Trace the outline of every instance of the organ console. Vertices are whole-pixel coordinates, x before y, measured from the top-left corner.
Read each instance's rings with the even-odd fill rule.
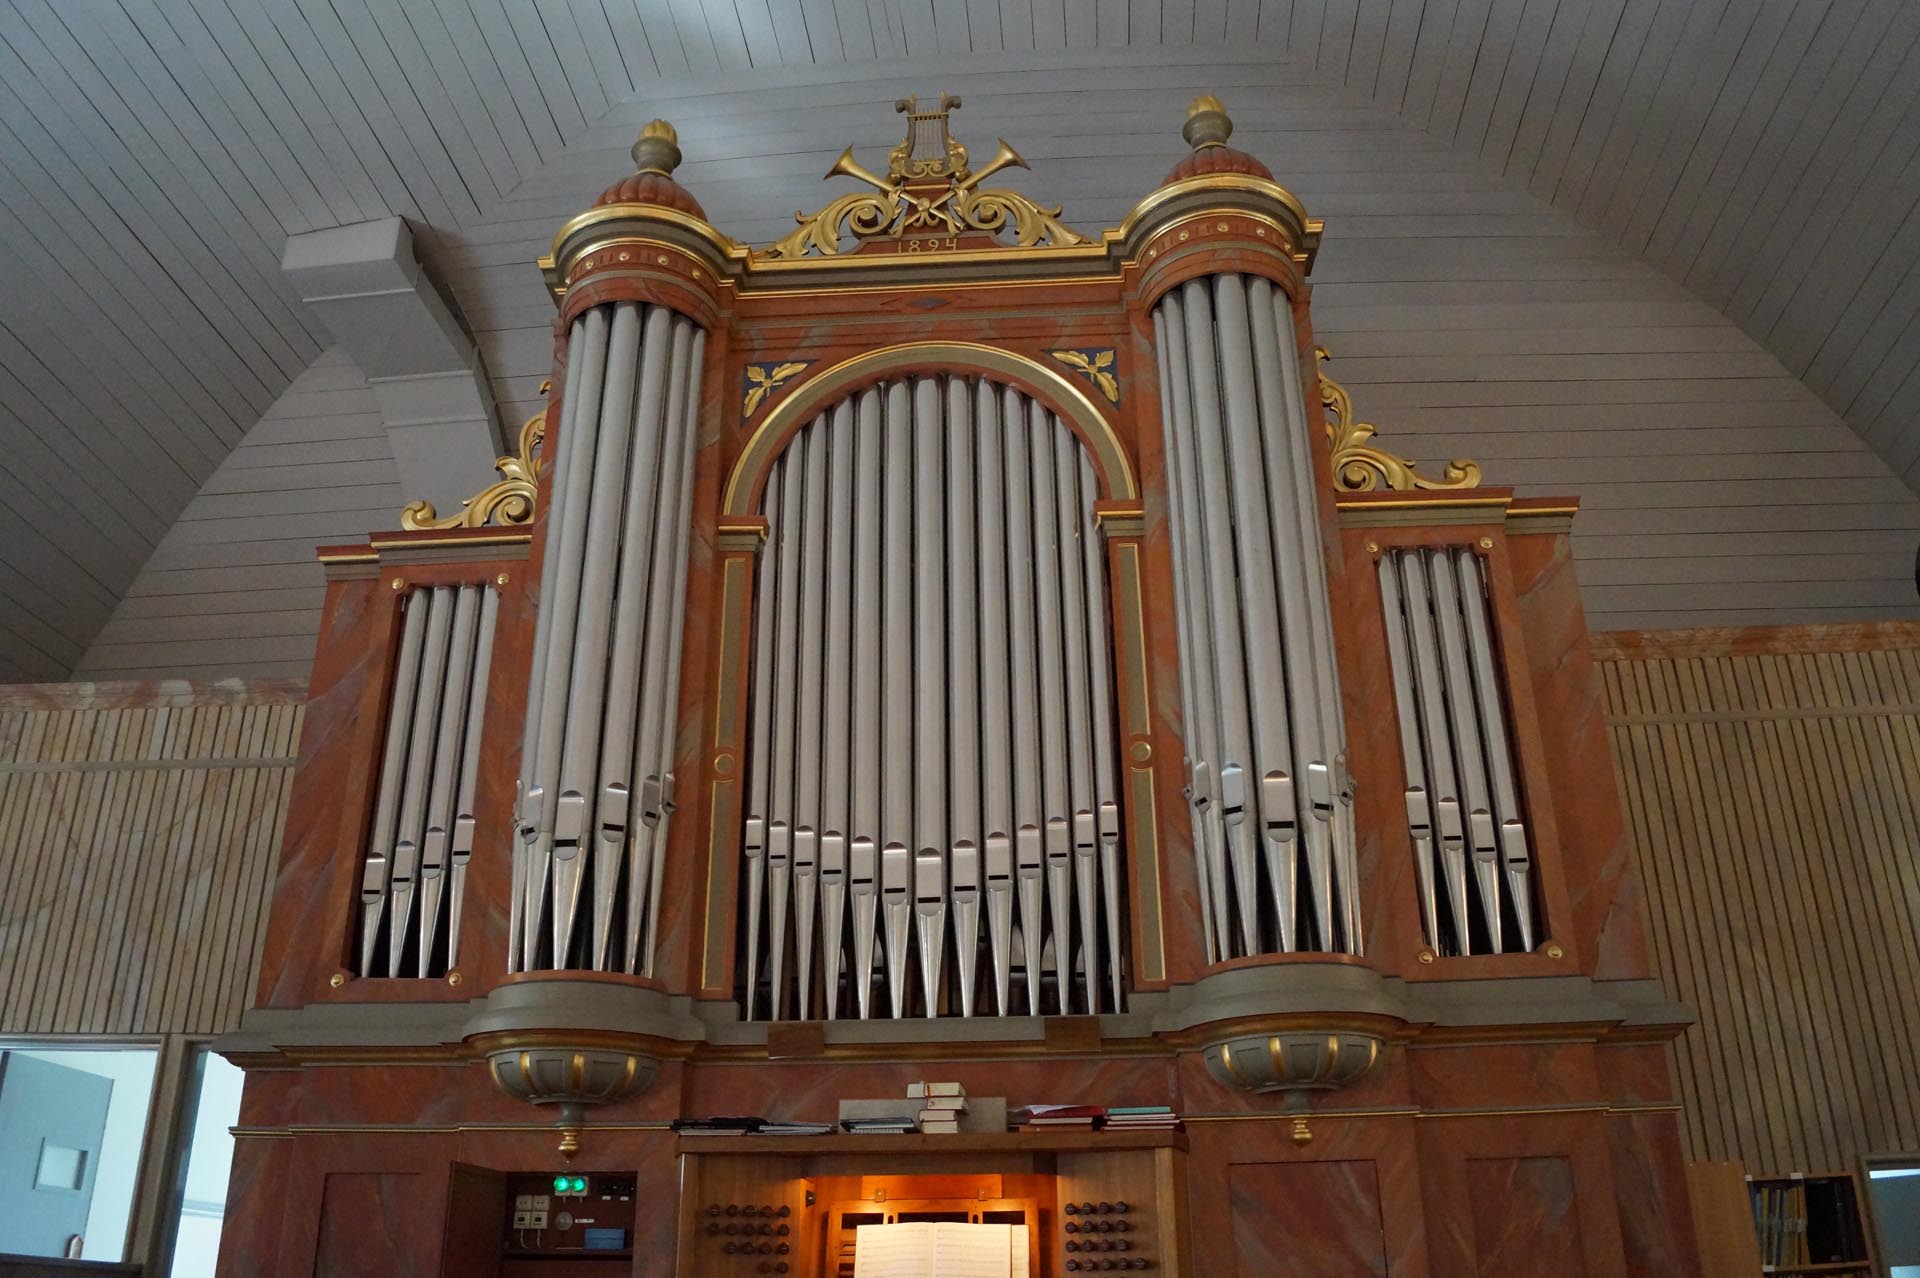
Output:
[[[221,1272],[850,1274],[861,1228],[918,1221],[1022,1227],[1032,1273],[1691,1273],[1694,1247],[1664,1043],[1686,1020],[1652,978],[1566,540],[1577,502],[1516,496],[1461,460],[1430,474],[1383,448],[1316,351],[1308,277],[1325,228],[1232,135],[1220,102],[1196,100],[1168,178],[1097,236],[990,176],[1026,162],[1006,143],[978,169],[938,108],[913,100],[883,174],[844,153],[828,177],[859,182],[761,249],[734,242],[677,178],[678,137],[656,120],[633,149],[636,169],[560,229],[541,267],[557,308],[551,397],[494,486],[452,516],[410,506],[399,530],[321,552],[330,583],[256,1007],[222,1049],[249,1069]],[[929,1075],[962,1081],[970,1098],[1172,1108],[1185,1127],[756,1135],[751,1121],[675,1135],[672,1121],[728,1113],[822,1122]]]

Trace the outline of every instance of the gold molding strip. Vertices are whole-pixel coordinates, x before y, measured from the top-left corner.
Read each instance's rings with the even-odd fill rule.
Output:
[[[1321,368],[1318,375],[1332,461],[1335,490],[1345,491],[1470,489],[1481,486],[1481,468],[1474,462],[1458,458],[1447,462],[1444,479],[1432,479],[1418,474],[1412,462],[1367,443],[1376,433],[1374,425],[1357,420],[1349,392]],[[1331,356],[1325,346],[1315,346],[1316,359],[1322,367]]]

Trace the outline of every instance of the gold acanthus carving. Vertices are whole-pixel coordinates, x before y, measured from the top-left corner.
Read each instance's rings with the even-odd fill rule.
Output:
[[[1051,350],[1047,353],[1053,358],[1087,377],[1090,381],[1110,403],[1118,405],[1121,393],[1120,384],[1113,372],[1117,351],[1113,348],[1076,348]]]
[[[908,115],[907,137],[889,153],[888,175],[883,178],[858,164],[849,145],[825,176],[853,176],[875,190],[840,196],[812,214],[796,213],[797,229],[776,243],[753,253],[758,260],[787,260],[840,254],[842,239],[850,234],[857,242],[891,238],[905,241],[902,252],[918,238],[976,232],[996,236],[1011,230],[1016,248],[1078,246],[1089,242],[1059,222],[1061,207],[1043,207],[1017,191],[980,187],[985,179],[1008,166],[1030,167],[1002,138],[994,158],[979,170],[970,170],[967,149],[949,133],[948,114],[961,105],[959,98],[943,94],[938,110],[921,111],[914,96],[896,102],[896,110]]]
[[[529,417],[520,429],[517,455],[498,457],[494,466],[503,478],[466,500],[458,513],[440,517],[432,503],[423,499],[409,503],[402,511],[401,526],[407,530],[422,530],[530,525],[534,518],[541,461],[539,454],[544,437],[546,414],[544,410]],[[549,387],[543,382],[542,393]]]
[[[1334,487],[1341,491],[1473,489],[1481,484],[1481,467],[1475,462],[1463,459],[1448,460],[1441,480],[1418,474],[1413,463],[1367,442],[1377,434],[1374,425],[1356,420],[1350,393],[1324,371],[1324,364],[1330,357],[1326,347],[1316,347],[1315,354],[1321,366],[1318,377],[1330,448]]]
[[[795,376],[811,365],[810,361],[790,361],[776,364],[768,363],[748,364],[744,371],[742,413],[743,420],[752,416],[764,402]]]

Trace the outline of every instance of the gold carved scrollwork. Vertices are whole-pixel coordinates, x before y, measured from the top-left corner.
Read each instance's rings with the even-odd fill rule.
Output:
[[[1330,449],[1335,488],[1340,491],[1415,490],[1461,489],[1478,487],[1481,482],[1481,467],[1475,462],[1463,459],[1449,460],[1441,480],[1419,475],[1412,462],[1366,442],[1377,434],[1374,425],[1356,420],[1350,393],[1322,369],[1318,375]],[[1330,356],[1325,347],[1315,347],[1316,358],[1323,366]]]
[[[1003,138],[995,157],[978,171],[969,170],[967,149],[949,135],[947,114],[961,102],[949,94],[935,111],[921,111],[911,96],[895,104],[908,118],[907,138],[890,152],[887,177],[880,177],[854,160],[850,145],[825,175],[855,177],[875,190],[840,196],[812,214],[796,213],[797,229],[771,246],[755,251],[756,259],[775,260],[837,255],[845,235],[860,241],[908,236],[981,232],[996,236],[1010,230],[1017,248],[1077,246],[1088,242],[1060,222],[1061,208],[1042,206],[1016,191],[979,186],[986,178],[1006,167],[1029,167]]]
[[[432,503],[423,499],[409,503],[402,511],[401,526],[407,530],[420,530],[498,526],[526,526],[534,519],[538,478],[541,467],[540,449],[544,438],[546,415],[544,410],[528,418],[519,431],[517,455],[499,457],[494,465],[503,478],[466,500],[458,513],[440,517]]]

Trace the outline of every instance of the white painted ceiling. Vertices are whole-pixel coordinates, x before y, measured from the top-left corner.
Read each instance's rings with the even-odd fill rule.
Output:
[[[538,324],[549,311],[528,263],[559,218],[616,175],[607,162],[656,100],[672,100],[688,154],[687,183],[741,238],[769,239],[813,193],[821,162],[848,139],[883,145],[893,125],[835,108],[822,85],[898,79],[931,93],[961,70],[976,86],[958,132],[1044,146],[1072,130],[1075,155],[1178,155],[1177,120],[1152,94],[1155,65],[1218,62],[1227,100],[1264,77],[1320,85],[1330,112],[1375,107],[1618,243],[1729,316],[1838,412],[1914,488],[1920,481],[1920,5],[1899,0],[670,0],[0,0],[0,679],[57,678],[69,671],[174,518],[246,431],[328,342],[277,267],[286,235],[398,213],[413,221],[429,267],[469,281],[453,293],[475,328]],[[1057,109],[1057,95],[1100,74],[1138,79],[1144,108],[1087,118]],[[1096,227],[1118,211],[1069,202],[1068,217]],[[1059,171],[1027,188],[1057,200],[1075,179]],[[498,388],[508,414],[532,392],[506,377]],[[752,94],[751,128],[729,120],[728,101]],[[770,131],[764,107],[784,94],[791,111]]]

